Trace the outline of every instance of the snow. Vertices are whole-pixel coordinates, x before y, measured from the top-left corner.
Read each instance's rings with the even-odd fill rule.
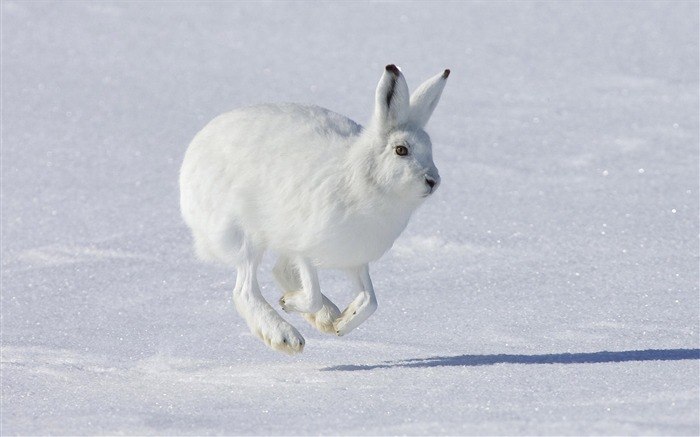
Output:
[[[698,2],[655,2],[94,2],[2,1],[2,435],[238,435],[247,434],[430,435],[699,435],[699,390],[698,143]],[[453,72],[428,128],[443,181],[439,190],[417,213],[392,250],[371,266],[380,309],[364,324],[343,339],[317,333],[296,315],[286,316],[308,340],[303,354],[291,357],[270,351],[250,334],[232,306],[233,269],[198,263],[178,208],[177,174],[187,143],[210,118],[233,108],[260,102],[293,101],[318,104],[365,123],[370,116],[375,85],[388,62],[401,66],[411,87],[448,67]],[[353,298],[342,275],[324,271],[321,288],[341,306]],[[272,256],[266,258],[259,280],[271,302],[278,300],[270,274]]]

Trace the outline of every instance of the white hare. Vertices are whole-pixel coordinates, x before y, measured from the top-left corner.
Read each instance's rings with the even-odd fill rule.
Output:
[[[195,136],[186,153],[180,174],[181,208],[183,218],[192,231],[198,256],[203,259],[236,265],[237,271],[233,302],[252,332],[272,348],[289,353],[302,352],[305,341],[301,334],[278,314],[261,294],[256,277],[262,255],[267,248],[280,256],[272,273],[284,293],[279,302],[285,311],[300,312],[305,319],[322,332],[344,335],[366,320],[376,309],[377,304],[367,264],[381,257],[405,228],[412,213],[439,186],[440,178],[432,159],[430,138],[423,129],[437,104],[450,71],[446,70],[423,83],[410,97],[405,79],[396,66],[388,64],[378,84],[373,118],[366,128],[341,115],[319,107],[294,104],[266,104],[235,110],[217,117]],[[348,273],[357,296],[342,313],[320,290],[317,268],[337,268]]]

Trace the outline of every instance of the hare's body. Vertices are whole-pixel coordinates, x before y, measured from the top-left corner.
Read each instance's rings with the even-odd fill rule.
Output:
[[[278,285],[285,293],[280,302],[285,311],[298,311],[319,330],[343,335],[364,321],[377,307],[367,265],[386,252],[406,226],[411,214],[439,183],[439,176],[433,163],[429,138],[422,129],[438,100],[449,71],[424,83],[409,100],[406,82],[396,66],[388,66],[377,89],[377,104],[373,120],[366,129],[345,117],[322,108],[294,104],[260,105],[236,110],[217,117],[195,136],[187,151],[180,174],[181,207],[184,220],[192,230],[198,255],[205,260],[218,261],[238,267],[233,301],[252,331],[272,348],[292,353],[303,350],[304,338],[272,308],[261,295],[256,278],[257,268],[264,251],[269,249],[280,256],[273,272]],[[339,268],[347,272],[358,295],[343,313],[319,291],[317,268]]]
[[[268,248],[277,253],[307,256],[315,266],[327,268],[344,268],[357,266],[377,259],[389,249],[407,223],[413,208],[402,208],[381,192],[368,194],[379,189],[364,179],[364,169],[350,166],[348,158],[353,146],[363,133],[361,127],[349,119],[319,107],[285,104],[281,105],[263,105],[232,111],[216,118],[196,136],[188,150],[182,169],[182,178],[191,182],[184,185],[181,193],[183,216],[195,233],[198,254],[205,259],[237,264],[246,255],[239,253],[245,241],[262,249]],[[263,165],[266,173],[276,175],[274,180],[250,170]],[[285,132],[271,140],[265,139],[271,132]],[[290,165],[290,157],[300,158]]]

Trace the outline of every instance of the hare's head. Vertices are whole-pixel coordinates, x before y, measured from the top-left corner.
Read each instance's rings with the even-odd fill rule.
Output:
[[[410,97],[407,84],[399,69],[394,65],[388,65],[377,87],[376,94],[375,113],[369,130],[374,156],[372,175],[374,181],[387,191],[407,200],[419,201],[433,193],[440,183],[440,177],[432,157],[432,145],[428,134],[423,130],[438,102],[450,71],[446,70],[423,83]]]

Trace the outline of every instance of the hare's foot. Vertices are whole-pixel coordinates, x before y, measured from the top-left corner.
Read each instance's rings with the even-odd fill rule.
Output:
[[[377,308],[377,303],[373,295],[363,292],[362,291],[334,322],[334,327],[335,333],[339,336],[345,335],[365,321]]]
[[[259,293],[254,293],[249,295],[243,294],[234,294],[234,302],[239,314],[243,317],[251,332],[260,339],[269,347],[275,350],[291,354],[299,353],[303,351],[305,341],[302,335],[291,325],[280,316],[262,297]]]
[[[245,318],[251,332],[264,342],[266,345],[272,349],[290,354],[294,354],[303,352],[305,341],[302,335],[291,325],[284,320],[269,306],[269,310],[255,317]]]
[[[285,293],[279,302],[284,311],[288,312],[315,313],[321,310],[324,303],[320,289],[318,278],[317,270],[309,260],[302,258],[296,258],[293,260],[285,256],[281,256],[273,269],[273,274],[278,285]]]
[[[236,282],[233,294],[233,301],[238,312],[245,320],[251,332],[259,338],[269,347],[275,350],[293,354],[302,352],[305,344],[304,338],[296,329],[283,319],[263,297],[257,282],[257,268],[262,254],[257,252],[254,246],[250,246],[247,261],[238,266]]]
[[[294,354],[303,352],[305,340],[301,334],[292,326],[285,322],[285,326],[281,326],[269,329],[271,327],[261,327],[255,334],[269,347],[278,351],[290,354]]]
[[[284,311],[288,313],[290,312],[313,313],[320,311],[322,308],[323,302],[321,298],[322,294],[318,293],[311,295],[303,290],[291,291],[285,293],[282,298],[280,298],[279,303]]]
[[[366,320],[377,309],[377,303],[372,283],[370,278],[368,265],[367,264],[346,271],[355,289],[360,291],[356,297],[337,319],[334,323],[334,330],[338,336],[342,336],[348,333]]]
[[[333,323],[337,320],[341,313],[337,306],[324,295],[322,295],[323,299],[323,304],[322,309],[314,313],[302,313],[302,317],[309,323],[322,333],[335,334],[336,330]]]

